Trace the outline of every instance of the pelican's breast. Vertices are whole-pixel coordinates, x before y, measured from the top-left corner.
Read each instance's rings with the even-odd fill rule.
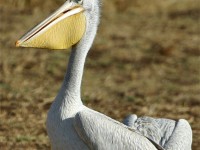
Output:
[[[89,149],[79,136],[74,128],[73,124],[74,118],[77,112],[83,109],[82,106],[75,106],[74,104],[74,107],[70,109],[71,108],[66,108],[66,106],[58,102],[60,101],[55,100],[50,109],[48,113],[47,118],[46,124],[48,136],[49,136],[52,147],[53,150],[89,150]]]

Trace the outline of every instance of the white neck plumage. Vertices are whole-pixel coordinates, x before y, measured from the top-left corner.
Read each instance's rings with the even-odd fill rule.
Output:
[[[79,43],[78,43],[74,46],[72,48],[70,57],[66,74],[61,88],[58,95],[63,97],[62,100],[65,101],[65,104],[82,104],[81,97],[81,84],[83,73],[84,66],[87,54],[92,44],[96,34],[98,23],[98,18],[96,15],[95,18],[92,18],[88,19],[87,24],[87,26],[85,34]],[[87,18],[87,13],[86,16]]]

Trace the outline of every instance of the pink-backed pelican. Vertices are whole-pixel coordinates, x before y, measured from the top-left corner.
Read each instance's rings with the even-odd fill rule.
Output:
[[[67,49],[71,48],[71,53],[66,73],[61,87],[48,113],[46,125],[48,134],[53,150],[87,150],[91,149],[106,150],[154,150],[161,149],[186,150],[191,149],[192,134],[190,126],[186,120],[180,120],[177,122],[173,121],[170,130],[164,130],[154,131],[154,128],[150,128],[149,124],[155,127],[155,122],[151,120],[147,126],[145,119],[131,116],[127,118],[124,124],[121,123],[103,114],[88,108],[83,105],[81,98],[81,83],[86,56],[92,44],[95,37],[99,22],[100,14],[100,0],[67,0],[61,7],[46,19],[27,33],[21,39],[16,42],[16,46],[21,47],[29,47],[55,49]],[[158,123],[162,128],[167,127],[168,121],[159,120]],[[166,137],[164,133],[170,131],[167,135],[167,140],[162,144],[161,140]],[[157,137],[153,138],[150,136],[161,136],[157,141]],[[151,129],[156,133],[152,135]],[[144,125],[147,128],[143,128]],[[188,134],[181,133],[183,132]]]

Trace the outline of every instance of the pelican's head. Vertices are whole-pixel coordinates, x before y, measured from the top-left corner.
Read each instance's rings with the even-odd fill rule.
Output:
[[[96,30],[99,20],[99,7],[98,0],[67,0],[64,4],[51,15],[42,22],[36,26],[19,39],[16,43],[17,48],[18,47],[32,47],[36,48],[59,49],[67,49],[78,43],[87,33],[86,34],[87,29],[89,32],[93,27],[96,34]]]

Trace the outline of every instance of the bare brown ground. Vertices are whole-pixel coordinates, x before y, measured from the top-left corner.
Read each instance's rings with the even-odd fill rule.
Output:
[[[128,114],[135,113],[140,116],[145,115],[156,117],[164,117],[174,119],[184,118],[188,120],[192,127],[193,131],[193,149],[197,150],[200,145],[200,53],[199,40],[200,31],[199,27],[200,7],[198,0],[168,0],[164,1],[156,0],[113,0],[103,2],[101,22],[97,37],[87,59],[83,81],[82,90],[82,97],[86,105],[120,121]],[[0,149],[4,150],[11,149],[21,150],[22,149],[50,149],[50,146],[45,127],[45,121],[47,112],[61,84],[68,60],[69,52],[65,51],[54,51],[31,49],[22,49],[14,47],[14,42],[31,27],[46,17],[51,11],[56,9],[64,0],[45,1],[35,0],[1,0],[0,3],[0,112]]]

